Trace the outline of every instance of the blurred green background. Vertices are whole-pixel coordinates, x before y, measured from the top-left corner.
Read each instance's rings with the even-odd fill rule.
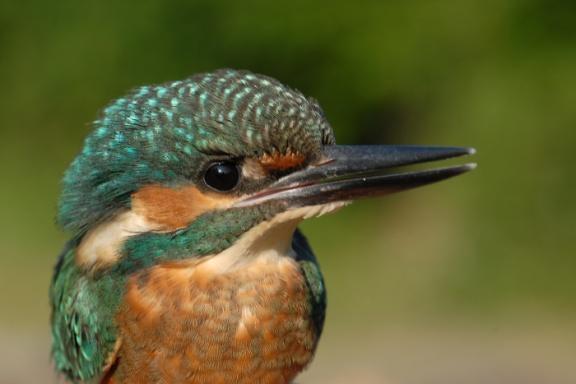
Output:
[[[53,225],[60,177],[77,152],[99,109],[135,86],[184,78],[194,73],[222,67],[242,68],[270,75],[318,99],[334,127],[340,143],[376,143],[464,145],[478,148],[476,172],[440,184],[377,200],[360,202],[338,213],[302,225],[322,263],[329,291],[329,310],[326,330],[316,360],[298,383],[494,383],[574,383],[576,351],[576,181],[576,1],[529,0],[286,1],[116,1],[26,0],[0,3],[0,213],[0,383],[56,383],[49,366],[48,307],[47,293],[52,266],[66,236]]]

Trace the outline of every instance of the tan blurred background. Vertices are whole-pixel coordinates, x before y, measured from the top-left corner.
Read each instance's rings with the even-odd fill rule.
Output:
[[[162,82],[221,67],[245,68],[272,76],[320,100],[341,143],[435,144],[476,146],[479,167],[474,173],[436,185],[379,200],[361,202],[336,214],[303,224],[323,267],[329,291],[329,311],[325,333],[315,362],[298,383],[470,384],[483,383],[553,384],[576,383],[576,167],[576,2],[568,0],[518,0],[256,1],[250,0],[233,2],[161,0],[125,1],[11,0],[0,3],[0,268],[0,384],[58,382],[50,369],[47,291],[53,263],[66,237],[53,224],[61,175],[79,148],[99,108],[136,85]]]

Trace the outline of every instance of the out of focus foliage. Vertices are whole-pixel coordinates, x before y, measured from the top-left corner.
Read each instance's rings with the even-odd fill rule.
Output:
[[[362,203],[335,216],[304,225],[324,266],[334,305],[343,314],[352,310],[436,314],[491,314],[528,308],[539,313],[574,313],[576,294],[576,93],[576,2],[567,0],[311,1],[117,1],[25,0],[0,3],[0,169],[3,181],[0,190],[0,303],[8,320],[44,313],[50,266],[65,238],[53,225],[60,175],[79,149],[90,122],[108,101],[139,85],[183,78],[197,72],[223,67],[245,68],[272,76],[320,100],[342,143],[402,143],[461,145],[477,146],[479,167],[474,173],[443,184],[388,199]],[[43,317],[32,316],[32,321],[45,322]]]

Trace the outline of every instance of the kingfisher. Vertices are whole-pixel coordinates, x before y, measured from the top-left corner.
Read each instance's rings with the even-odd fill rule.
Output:
[[[52,356],[56,370],[72,383],[223,383],[289,384],[312,360],[322,331],[326,308],[326,291],[321,271],[309,244],[297,227],[302,220],[337,210],[357,198],[382,195],[446,179],[473,169],[474,164],[408,171],[403,166],[472,154],[474,149],[459,147],[369,145],[359,146],[336,145],[334,133],[317,101],[271,78],[248,71],[225,69],[159,85],[140,87],[109,104],[94,122],[83,148],[64,174],[56,221],[71,235],[55,265],[50,290],[52,342]]]

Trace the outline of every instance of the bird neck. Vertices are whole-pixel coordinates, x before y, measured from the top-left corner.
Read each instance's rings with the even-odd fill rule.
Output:
[[[241,236],[262,223],[271,219],[283,209],[275,203],[260,206],[211,212],[200,217],[183,230],[167,233],[159,233],[151,232],[138,235],[128,238],[122,247],[121,256],[111,270],[116,273],[127,275],[163,262],[190,259],[198,259],[204,256],[219,254],[233,246]]]

